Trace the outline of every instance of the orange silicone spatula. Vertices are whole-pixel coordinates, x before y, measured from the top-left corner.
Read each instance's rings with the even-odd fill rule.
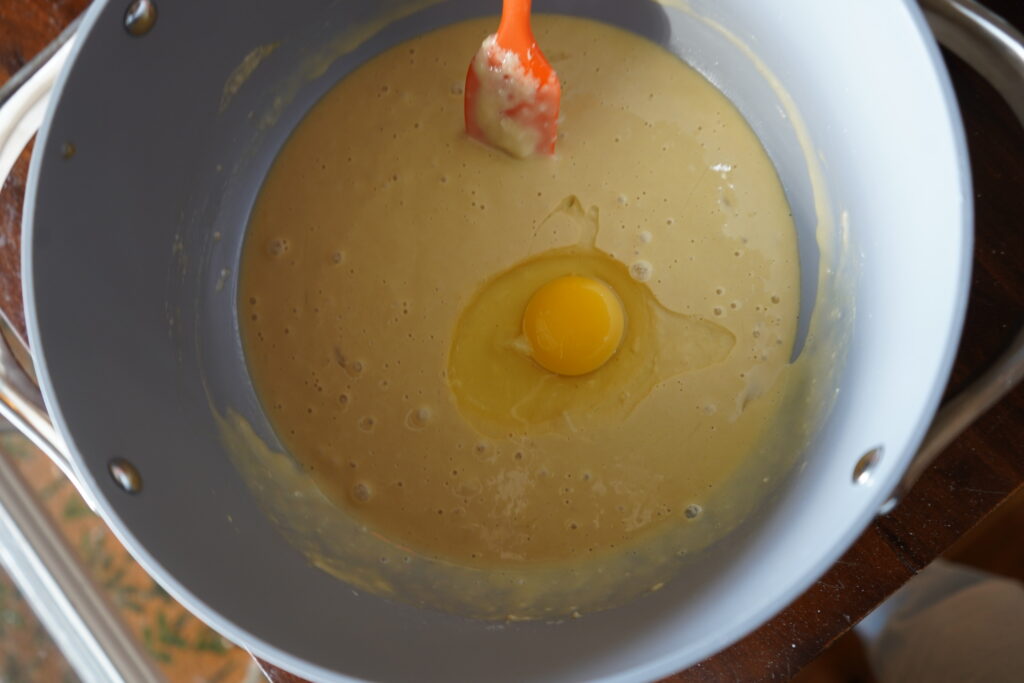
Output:
[[[538,47],[530,26],[531,0],[504,0],[502,16],[497,33],[486,38],[469,67],[465,90],[465,118],[467,134],[518,157],[553,154],[557,135],[561,88],[557,75]]]

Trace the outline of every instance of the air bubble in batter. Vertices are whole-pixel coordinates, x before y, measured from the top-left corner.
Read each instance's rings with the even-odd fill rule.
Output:
[[[352,496],[357,502],[364,503],[369,502],[374,494],[372,488],[367,482],[358,482],[352,486]]]
[[[274,238],[269,240],[266,246],[266,250],[267,254],[273,257],[280,257],[288,253],[290,246],[289,241],[285,238]]]
[[[409,411],[406,417],[405,423],[408,428],[417,431],[425,428],[432,418],[432,410],[427,406],[420,406]]]
[[[639,282],[646,282],[650,280],[653,274],[653,267],[648,261],[638,260],[633,263],[629,268],[630,277]]]

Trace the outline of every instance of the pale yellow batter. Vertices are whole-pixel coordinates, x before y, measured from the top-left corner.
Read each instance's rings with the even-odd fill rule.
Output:
[[[255,385],[282,441],[332,499],[385,539],[423,555],[479,567],[526,566],[601,556],[661,537],[654,531],[701,523],[715,511],[701,509],[741,468],[781,408],[799,304],[796,234],[779,181],[759,142],[733,106],[703,78],[656,45],[612,27],[580,19],[541,16],[535,19],[535,32],[563,83],[561,138],[554,159],[517,160],[469,139],[463,132],[462,87],[468,61],[494,20],[464,22],[404,43],[370,61],[341,82],[312,110],[282,150],[254,207],[243,257],[239,301],[242,335]],[[599,276],[636,294],[634,303],[619,291],[639,352],[630,372],[610,372],[627,361],[617,357],[585,379],[577,402],[571,384],[557,379],[560,411],[511,418],[467,407],[462,381],[493,369],[483,361],[461,365],[458,387],[449,378],[460,323],[493,278],[575,245],[582,250],[564,266],[575,271],[604,258],[622,267]],[[522,311],[494,306],[494,325],[518,327]],[[510,296],[527,297],[538,284],[527,278]],[[672,323],[641,322],[643,305]]]

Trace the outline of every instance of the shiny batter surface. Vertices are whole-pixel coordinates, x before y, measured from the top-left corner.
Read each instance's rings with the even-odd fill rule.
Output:
[[[540,15],[534,29],[563,84],[561,137],[555,158],[519,160],[467,138],[463,130],[461,88],[467,64],[494,20],[462,22],[401,44],[364,64],[331,90],[294,131],[267,177],[251,217],[239,283],[240,327],[253,381],[280,439],[332,500],[385,539],[422,555],[478,567],[525,566],[603,556],[665,536],[655,531],[708,523],[707,502],[732,482],[782,408],[799,304],[799,273],[795,230],[776,172],[746,121],[715,88],[671,54],[633,34],[588,20]],[[628,328],[643,352],[613,360],[585,379],[585,392],[557,379],[561,412],[515,416],[476,411],[466,401],[465,382],[477,383],[477,396],[548,381],[545,371],[527,363],[503,383],[486,357],[459,364],[457,382],[450,376],[466,314],[501,274],[539,270],[543,273],[513,278],[505,301],[525,300],[550,277],[602,268],[596,275],[621,290]],[[496,327],[518,328],[523,307],[498,303],[484,308]]]

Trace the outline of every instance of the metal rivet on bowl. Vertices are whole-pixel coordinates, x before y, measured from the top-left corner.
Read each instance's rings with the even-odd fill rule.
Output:
[[[139,493],[142,489],[143,483],[141,475],[136,467],[128,461],[122,458],[113,458],[108,464],[108,469],[115,483],[124,491],[131,494]]]
[[[854,468],[852,478],[854,483],[862,485],[869,483],[873,474],[875,468],[881,459],[883,452],[883,447],[876,447],[863,455],[857,462]]]
[[[155,24],[157,17],[157,11],[155,3],[150,0],[134,0],[128,7],[124,16],[124,25],[128,33],[134,36],[142,36],[149,32]]]

